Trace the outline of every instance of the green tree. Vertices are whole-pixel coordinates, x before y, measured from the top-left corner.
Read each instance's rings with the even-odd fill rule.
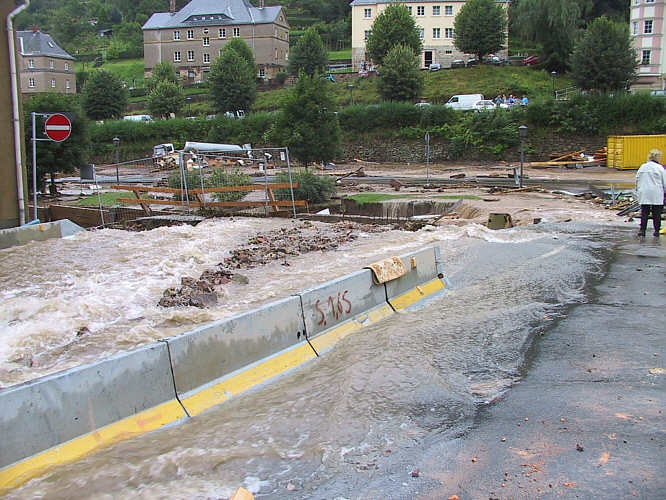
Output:
[[[289,70],[290,74],[297,75],[302,71],[308,75],[312,75],[316,73],[322,73],[327,70],[328,62],[328,52],[325,47],[320,36],[314,28],[310,27],[305,31],[291,51],[289,62]]]
[[[422,44],[419,34],[419,30],[414,19],[405,5],[399,4],[390,4],[386,8],[375,20],[372,26],[370,35],[366,43],[366,52],[372,61],[376,64],[381,65],[384,58],[393,47],[397,45],[404,45],[411,48],[415,54],[420,54],[422,50]]]
[[[592,22],[588,27],[584,34],[577,42],[571,59],[572,75],[573,79],[580,88],[588,90],[598,90],[604,92],[626,89],[636,76],[637,63],[635,50],[631,47],[631,38],[627,24],[614,22],[605,17],[601,17]]]
[[[232,49],[236,51],[247,63],[251,68],[256,77],[257,72],[256,68],[256,64],[253,52],[249,45],[244,39],[240,38],[233,38],[223,46],[225,50]]]
[[[52,194],[56,194],[55,173],[69,173],[83,165],[88,161],[90,142],[88,134],[89,130],[87,120],[75,95],[54,93],[39,93],[24,102],[23,108],[24,114],[24,124],[25,146],[27,153],[32,151],[31,137],[32,133],[30,112],[49,113],[61,112],[67,114],[72,124],[72,130],[68,139],[62,142],[42,141],[37,142],[37,178],[38,188],[44,187],[44,176],[50,175],[50,190]],[[44,125],[45,117],[38,117],[36,119],[36,135],[38,139],[46,138],[44,132]],[[26,154],[28,169],[29,186],[32,186],[32,154]]]
[[[254,70],[240,54],[227,44],[224,48],[221,55],[213,62],[208,80],[210,84],[210,91],[214,107],[217,112],[233,112],[237,110],[249,110],[254,102],[256,95],[256,75]]]
[[[493,0],[468,0],[459,12],[454,21],[454,44],[462,52],[476,55],[480,63],[484,56],[503,49],[506,38],[506,15],[503,8]]]
[[[410,47],[399,45],[392,48],[384,59],[381,72],[378,83],[378,91],[380,95],[384,100],[395,101],[408,101],[413,100],[420,95],[423,88],[423,77],[419,69],[419,60]]]
[[[176,114],[180,112],[183,108],[185,99],[183,89],[179,84],[169,81],[163,80],[151,91],[148,97],[148,109],[154,117],[168,118],[171,113]]]
[[[297,82],[289,91],[281,103],[279,116],[272,128],[270,134],[275,141],[289,147],[291,155],[306,165],[311,162],[328,162],[334,158],[340,143],[340,129],[335,109],[335,102],[327,86],[331,84],[328,80],[322,79],[319,73],[311,76],[301,73]]]
[[[169,61],[164,61],[155,65],[151,72],[151,76],[145,81],[146,89],[150,92],[156,88],[158,84],[164,81],[170,82],[176,84],[180,84],[181,80],[176,71],[175,67]]]
[[[574,42],[584,14],[591,6],[591,0],[520,0],[515,9],[515,25],[519,33],[525,38],[541,44],[541,65],[550,71],[566,72],[569,68],[569,58],[573,49]]]
[[[127,92],[121,80],[111,73],[104,70],[98,70],[89,75],[82,92],[82,101],[83,107],[88,117],[92,119],[97,120],[112,118],[120,118],[124,112],[127,105]]]

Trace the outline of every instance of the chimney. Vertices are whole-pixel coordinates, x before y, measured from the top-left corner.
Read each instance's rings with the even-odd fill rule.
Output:
[[[176,9],[175,0],[170,0],[169,3],[169,11],[172,15],[174,14]]]

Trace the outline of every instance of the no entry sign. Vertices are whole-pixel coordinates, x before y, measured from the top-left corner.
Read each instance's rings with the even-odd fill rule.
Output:
[[[57,113],[49,116],[45,123],[45,133],[52,141],[61,142],[67,139],[71,133],[71,123],[67,116]]]

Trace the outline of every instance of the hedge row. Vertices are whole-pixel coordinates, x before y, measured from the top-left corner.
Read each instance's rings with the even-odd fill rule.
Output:
[[[354,137],[360,133],[390,131],[391,135],[399,131],[400,135],[419,137],[426,130],[445,138],[464,137],[468,147],[504,145],[511,146],[516,139],[512,136],[518,125],[523,124],[552,133],[565,134],[603,135],[629,133],[666,133],[666,100],[645,94],[633,95],[628,94],[615,97],[603,96],[578,96],[567,102],[535,101],[525,108],[519,107],[510,111],[498,110],[493,113],[477,113],[457,112],[443,106],[415,106],[410,103],[386,103],[375,105],[362,105],[345,107],[338,112],[342,132]],[[178,149],[187,141],[201,141],[260,145],[271,144],[271,131],[277,119],[277,113],[252,113],[242,120],[220,117],[210,120],[200,119],[190,120],[184,119],[162,120],[152,122],[110,121],[100,124],[91,124],[90,134],[94,148],[93,155],[105,155],[112,152],[112,137],[120,137],[121,151],[134,153],[139,150],[149,152],[154,144],[172,141]]]

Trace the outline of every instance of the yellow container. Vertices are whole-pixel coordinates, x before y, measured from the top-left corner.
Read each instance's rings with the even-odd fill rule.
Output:
[[[616,136],[609,136],[607,140],[607,167],[623,170],[630,169],[638,169],[641,165],[647,161],[648,152],[653,149],[659,149],[666,155],[666,134],[659,135],[638,135]]]

